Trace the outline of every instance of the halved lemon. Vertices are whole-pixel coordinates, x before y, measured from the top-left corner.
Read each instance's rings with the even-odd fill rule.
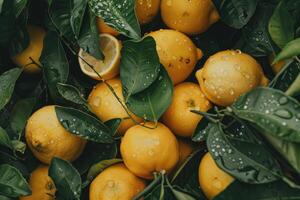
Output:
[[[94,79],[99,80],[101,80],[101,78],[105,80],[111,79],[118,75],[119,73],[119,69],[121,54],[120,55],[121,48],[121,44],[114,36],[107,34],[101,34],[99,35],[100,39],[100,48],[102,52],[104,55],[104,60],[101,60],[97,59],[83,50],[84,49],[80,49],[78,58],[79,60],[80,67],[83,73],[89,76]],[[91,66],[93,66],[94,70],[93,70]]]

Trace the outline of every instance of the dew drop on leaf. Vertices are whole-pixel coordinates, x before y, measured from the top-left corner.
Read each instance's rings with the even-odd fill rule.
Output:
[[[274,114],[279,117],[286,119],[291,119],[293,116],[291,112],[285,109],[279,109],[277,110],[276,110]]]

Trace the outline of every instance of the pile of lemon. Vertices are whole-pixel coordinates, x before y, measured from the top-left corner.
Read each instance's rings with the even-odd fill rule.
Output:
[[[265,85],[269,82],[264,75],[260,64],[252,57],[238,50],[225,50],[212,55],[195,75],[199,83],[185,82],[194,70],[197,63],[205,53],[198,49],[188,36],[204,32],[213,24],[219,20],[219,15],[211,0],[188,1],[178,0],[136,0],[136,13],[140,24],[145,24],[151,21],[160,11],[163,21],[170,29],[156,30],[144,36],[154,38],[161,64],[165,67],[174,84],[174,91],[172,103],[158,124],[148,122],[146,123],[140,118],[130,113],[134,120],[128,118],[128,111],[124,110],[125,103],[123,98],[121,80],[118,78],[122,44],[117,38],[118,32],[105,24],[103,20],[97,18],[97,24],[100,35],[100,47],[105,56],[105,60],[98,60],[82,50],[79,53],[79,63],[83,73],[97,80],[106,80],[106,85],[103,81],[96,85],[89,95],[88,102],[92,111],[104,122],[116,118],[123,119],[117,132],[122,138],[120,146],[120,153],[124,162],[109,167],[99,174],[90,185],[90,200],[127,200],[131,199],[146,187],[146,180],[154,179],[154,173],[170,173],[188,157],[193,151],[193,145],[186,139],[193,135],[197,125],[202,117],[191,112],[191,110],[208,111],[213,105],[224,106],[230,105],[243,94],[256,87]],[[54,106],[46,106],[35,112],[28,121],[26,128],[26,141],[33,154],[44,164],[37,168],[31,175],[30,182],[32,189],[32,195],[20,199],[54,199],[55,187],[48,175],[48,165],[54,156],[70,161],[73,161],[79,157],[86,144],[85,140],[71,134],[62,127],[56,117]],[[199,184],[208,199],[212,199],[223,190],[232,182],[233,178],[218,168],[211,156],[207,153],[202,159],[199,166]],[[33,73],[40,71],[39,60],[43,46],[44,29],[34,26],[29,26],[30,44],[28,48],[12,59],[18,66],[25,66],[24,70]],[[118,101],[107,84],[111,86],[123,104]],[[84,60],[95,67],[95,71],[90,68]]]

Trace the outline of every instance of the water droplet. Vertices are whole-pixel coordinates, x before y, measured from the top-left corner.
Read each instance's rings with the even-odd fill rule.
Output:
[[[110,180],[107,182],[108,187],[112,187],[110,188],[114,187],[115,183],[114,181]]]
[[[285,109],[278,109],[280,110],[276,110],[274,114],[279,117],[286,119],[291,119],[293,116],[291,112]]]
[[[221,189],[222,188],[222,184],[220,180],[217,179],[219,178],[214,178],[213,182],[212,180],[212,185],[214,188]]]
[[[282,105],[284,105],[288,103],[288,98],[286,97],[282,97],[279,99],[279,103]]]

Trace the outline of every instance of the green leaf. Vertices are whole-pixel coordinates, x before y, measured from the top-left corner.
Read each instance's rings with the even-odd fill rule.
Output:
[[[119,127],[122,121],[122,119],[120,118],[114,118],[116,119],[111,119],[103,123],[108,127],[109,127],[111,131],[113,134],[114,135],[116,134]]]
[[[73,134],[88,140],[100,143],[113,143],[114,141],[112,134],[108,127],[94,117],[88,114],[76,109],[61,107],[56,106],[55,109],[57,117],[64,128]]]
[[[200,122],[198,124],[194,133],[192,137],[192,141],[195,142],[202,142],[206,140],[208,133],[210,128],[212,128],[212,125],[208,119],[204,118],[202,118]]]
[[[173,83],[165,69],[162,66],[158,77],[154,83],[145,90],[129,97],[127,103],[126,103],[129,109],[138,116],[142,117],[146,120],[157,121],[167,109],[172,101],[173,91]],[[128,96],[125,92],[124,96]]]
[[[236,0],[213,0],[214,5],[215,5],[218,10],[222,20],[228,25],[234,28],[239,29],[246,25],[255,12],[258,1],[259,0],[242,0],[244,1]]]
[[[13,0],[14,2],[14,12],[16,17],[18,17],[25,8],[27,4],[27,0]]]
[[[249,127],[243,124],[235,122],[225,133],[218,124],[214,124],[214,128],[210,129],[207,141],[207,148],[219,167],[237,179],[243,182],[255,184],[269,183],[279,179],[281,176],[281,170],[279,164],[265,148],[265,144],[254,135],[253,128]]]
[[[84,95],[75,87],[71,85],[59,83],[58,82],[57,86],[59,94],[65,99],[76,104],[82,105],[86,105],[86,100],[84,99]]]
[[[273,63],[277,63],[277,62],[285,59],[292,58],[295,56],[300,55],[300,38],[298,38],[288,43],[284,46],[282,50],[275,58],[273,62]]]
[[[205,154],[206,150],[202,147],[202,148],[197,150],[191,154],[178,170],[175,173],[173,178],[171,182],[174,185],[178,186],[199,199],[204,199],[204,195],[201,190],[199,186],[199,180],[198,173],[191,173],[193,170],[193,172],[197,172],[198,170],[200,161],[204,154]]]
[[[49,11],[49,16],[53,25],[54,25],[56,29],[58,29],[61,34],[62,35],[66,37],[70,42],[74,42],[75,44],[76,38],[71,25],[71,14],[73,9],[74,9],[73,5],[75,0],[56,0],[50,2],[49,8],[48,13]]]
[[[269,20],[272,14],[273,8],[273,6],[269,4],[259,4],[257,8],[256,12],[252,19],[249,22],[242,30],[242,37],[244,41],[244,43],[240,46],[235,47],[240,49],[244,52],[246,52],[254,56],[264,56],[269,55],[275,51],[273,46],[273,42],[269,34],[268,30],[268,26]]]
[[[71,14],[70,21],[71,27],[75,36],[78,38],[80,33],[81,27],[83,21],[84,15],[87,5],[87,0],[73,0],[72,3],[72,7],[70,11],[70,16]]]
[[[114,28],[124,35],[134,39],[140,39],[141,35],[141,32],[139,24],[135,14],[135,0],[125,0],[127,1],[119,0],[100,0],[102,1],[94,0],[89,0],[89,4],[92,10],[97,16],[102,18],[106,23]]]
[[[114,165],[114,164],[122,162],[122,159],[112,159],[108,160],[103,160],[91,166],[91,167],[88,172],[87,176],[87,180],[91,181],[99,174],[108,167]]]
[[[61,196],[65,199],[77,199],[79,200],[81,195],[81,178],[77,170],[67,161],[57,158],[53,158],[50,165],[48,175],[49,173],[49,175],[53,181],[58,191],[59,196]]]
[[[120,76],[122,81],[123,91],[128,95],[124,98],[126,99],[130,96],[140,92],[144,90],[150,86],[158,77],[160,70],[160,63],[158,55],[156,51],[156,45],[155,40],[151,37],[146,37],[140,41],[126,41],[123,46],[121,54],[122,54],[120,70]]]
[[[283,48],[289,41],[293,40],[294,36],[294,26],[295,22],[294,19],[289,12],[286,3],[286,1],[280,1],[275,10],[269,22],[269,27],[268,25],[269,32],[274,42],[281,48]]]
[[[283,91],[287,91],[296,79],[298,75],[300,72],[300,63],[294,62],[292,61],[294,60],[288,60],[286,64],[283,67],[283,68],[271,82],[269,85],[269,87]]]
[[[161,190],[162,185],[161,187],[161,185],[157,185],[153,190],[148,193],[144,199],[147,200],[158,200],[160,198]],[[175,199],[175,198],[172,192],[171,193],[171,189],[167,186],[164,186],[164,194],[162,199],[165,200],[171,200]]]
[[[263,135],[270,144],[279,152],[298,173],[300,173],[300,159],[299,155],[300,149],[300,143],[285,141],[277,137],[276,137],[271,134],[265,133],[262,132]]]
[[[19,22],[18,25],[15,26],[15,31],[10,42],[9,48],[9,52],[11,56],[14,56],[20,53],[25,49],[28,47],[30,41],[28,32],[27,31],[27,19],[25,19],[24,22]],[[23,18],[27,18],[27,16],[22,16]]]
[[[14,200],[12,199],[11,198],[0,195],[0,199],[3,200]]]
[[[166,182],[169,188],[173,194],[175,198],[175,199],[180,200],[196,200],[196,198],[195,198],[189,194],[186,193],[176,189],[171,185],[167,177],[166,178]]]
[[[0,145],[7,147],[10,149],[13,149],[13,147],[10,139],[9,136],[8,136],[6,131],[1,127],[0,128]]]
[[[294,189],[288,186],[288,185],[281,181],[277,181],[272,183],[264,184],[248,184],[242,183],[238,181],[235,181],[225,190],[216,197],[215,196],[214,200],[240,200],[244,199],[251,200],[286,200],[299,199],[300,194],[300,190],[298,189]]]
[[[9,197],[18,197],[22,195],[23,196],[31,194],[31,192],[30,188],[28,184],[18,169],[7,164],[2,164],[4,165],[0,165],[0,194]]]
[[[115,143],[109,144],[105,144],[89,142],[86,146],[83,152],[79,158],[74,162],[73,163],[76,168],[80,173],[82,175],[88,172],[89,169],[92,165],[97,163],[103,160],[107,160],[116,158],[118,149],[117,148],[117,144]]]
[[[265,132],[269,133],[284,140],[294,142],[300,142],[300,106],[299,102],[295,99],[291,97],[284,94],[283,92],[269,88],[258,88],[249,92],[238,99],[232,106],[234,114],[241,118],[254,124]]]
[[[58,35],[54,32],[51,31],[46,34],[44,41],[44,45],[40,60],[43,66],[43,70],[44,76],[47,82],[48,87],[51,95],[53,99],[58,99],[60,96],[57,89],[57,84],[60,83],[66,83],[69,73],[69,63],[62,45]]]
[[[13,131],[19,135],[21,135],[22,132],[26,124],[27,120],[30,116],[36,103],[36,98],[25,98],[27,99],[22,99],[17,102],[14,106],[11,112],[10,119],[10,125]]]
[[[11,97],[14,90],[15,84],[20,75],[22,71],[20,68],[14,68],[12,69],[7,71],[0,75],[0,89],[1,93],[0,98],[0,110],[9,102]]]
[[[100,49],[99,40],[99,35],[96,24],[96,18],[90,10],[88,6],[84,17],[83,22],[81,29],[80,35],[78,41],[79,46],[86,52],[93,56],[94,57],[102,60],[104,57]]]
[[[10,41],[12,36],[15,32],[15,27],[16,19],[14,11],[14,1],[10,0],[4,0],[2,3],[2,10],[0,14],[0,25],[1,23],[0,32],[0,47],[4,48],[5,46],[6,48]]]
[[[290,86],[286,92],[286,94],[290,96],[294,96],[299,95],[300,91],[300,72],[295,80]]]

